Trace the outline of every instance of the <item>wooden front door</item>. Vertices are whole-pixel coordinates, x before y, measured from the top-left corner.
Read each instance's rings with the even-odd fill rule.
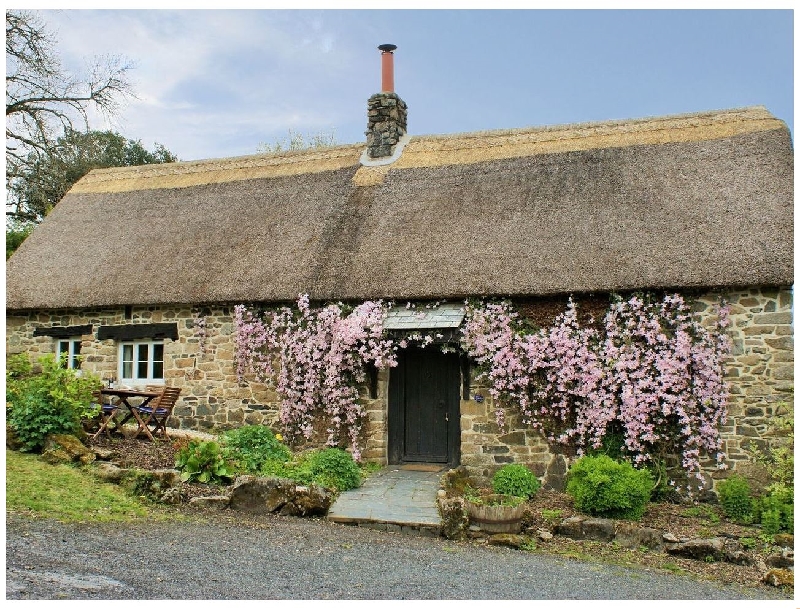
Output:
[[[398,366],[390,370],[388,431],[389,435],[389,463],[416,462],[458,464],[460,444],[460,394],[460,366],[458,354],[445,354],[432,346],[427,349],[408,349],[398,353]]]

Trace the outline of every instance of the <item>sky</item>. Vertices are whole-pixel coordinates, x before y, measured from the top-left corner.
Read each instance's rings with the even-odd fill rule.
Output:
[[[173,10],[169,9],[101,10],[84,8],[39,11],[57,39],[57,49],[66,68],[78,72],[93,55],[122,55],[136,65],[131,74],[137,98],[128,100],[112,124],[97,120],[93,128],[112,129],[151,148],[159,142],[183,161],[255,154],[260,145],[286,140],[290,130],[303,135],[332,134],[338,144],[365,142],[367,98],[381,89],[380,43],[395,43],[395,90],[408,105],[409,135],[442,134],[635,118],[761,105],[787,123],[793,134],[794,96],[793,12],[789,10],[444,10],[240,10]]]

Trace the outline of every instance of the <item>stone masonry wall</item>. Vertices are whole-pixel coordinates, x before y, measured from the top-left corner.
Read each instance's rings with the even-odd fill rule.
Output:
[[[201,309],[190,307],[153,306],[131,308],[128,317],[124,308],[64,311],[46,311],[7,315],[7,354],[28,352],[32,359],[55,350],[55,340],[47,336],[33,337],[34,328],[93,324],[95,333],[84,336],[81,353],[84,359],[82,368],[108,378],[117,375],[117,346],[114,340],[99,341],[95,339],[98,325],[175,322],[178,328],[178,341],[165,340],[165,384],[183,388],[170,425],[177,427],[201,430],[221,430],[246,424],[277,425],[278,399],[274,391],[249,379],[240,386],[235,374],[232,307],[220,306]],[[695,311],[711,315],[720,295],[732,305],[730,334],[735,348],[726,366],[731,393],[728,422],[721,431],[731,469],[747,474],[752,471],[745,450],[752,445],[764,447],[769,440],[769,417],[791,412],[793,397],[793,352],[792,293],[789,287],[778,289],[750,289],[709,292],[696,298]],[[562,488],[570,456],[553,452],[536,431],[522,427],[518,417],[508,412],[506,429],[500,431],[494,419],[495,405],[486,388],[477,383],[473,369],[469,400],[461,400],[461,462],[474,477],[486,482],[499,467],[508,462],[524,462],[551,487]],[[366,388],[361,390],[368,418],[364,431],[364,458],[386,464],[388,440],[387,422],[389,369],[378,374],[377,395],[371,398]],[[718,478],[728,474],[712,469],[710,462],[708,472]],[[199,314],[205,321],[205,330],[197,321]]]
[[[711,323],[714,318],[714,308],[721,297],[731,304],[731,322],[729,333],[733,341],[733,351],[726,364],[726,377],[730,390],[727,424],[720,430],[729,465],[729,470],[717,470],[713,462],[705,462],[705,473],[713,480],[724,478],[733,470],[749,477],[759,477],[756,468],[748,460],[747,447],[754,446],[764,449],[770,439],[769,418],[793,412],[793,340],[791,287],[777,289],[749,289],[706,293],[697,298],[693,309]],[[483,401],[468,400],[461,403],[461,441],[462,463],[474,478],[486,484],[495,471],[511,461],[526,463],[538,477],[544,477],[546,486],[561,489],[571,457],[552,451],[537,432],[522,426],[518,416],[506,411],[506,430],[500,431],[495,421],[495,405],[487,390],[476,382],[473,373],[471,395],[483,397]]]
[[[38,327],[93,324],[93,334],[84,335],[80,354],[83,358],[81,369],[96,373],[104,379],[116,378],[118,350],[116,340],[97,341],[97,326],[143,323],[177,323],[178,340],[164,340],[164,368],[165,384],[183,389],[170,422],[170,426],[204,431],[225,429],[247,424],[274,424],[277,418],[277,395],[264,385],[250,381],[240,386],[237,380],[233,358],[234,352],[232,307],[194,308],[187,306],[151,306],[147,307],[132,307],[127,317],[124,308],[64,311],[48,311],[7,315],[7,354],[28,352],[32,360],[55,350],[55,340],[47,336],[33,337],[33,330]],[[205,328],[202,332],[196,321],[200,313],[205,320]]]

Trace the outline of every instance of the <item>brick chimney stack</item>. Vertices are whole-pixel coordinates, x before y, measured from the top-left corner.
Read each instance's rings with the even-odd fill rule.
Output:
[[[381,92],[371,96],[368,101],[368,124],[366,133],[367,139],[367,156],[371,159],[378,159],[386,157],[391,157],[397,144],[407,131],[407,107],[405,103],[394,91],[394,76],[393,53],[397,46],[392,44],[382,44],[378,48],[381,52],[382,77]]]

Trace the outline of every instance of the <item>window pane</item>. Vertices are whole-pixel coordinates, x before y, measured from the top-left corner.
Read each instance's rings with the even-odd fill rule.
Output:
[[[56,347],[56,357],[58,362],[60,363],[62,354],[65,353],[69,353],[69,341],[58,341]],[[67,358],[67,366],[69,366],[69,358]]]
[[[137,359],[137,378],[148,378],[148,360],[149,344],[139,344],[137,351],[138,354]]]
[[[71,358],[70,367],[77,369],[79,366],[79,358],[81,349],[81,345],[82,341],[76,340],[72,342],[72,351]]]
[[[122,377],[130,379],[133,375],[133,344],[124,344],[122,350]]]
[[[153,371],[152,375],[154,379],[163,379],[163,363],[164,345],[160,343],[153,343]]]

